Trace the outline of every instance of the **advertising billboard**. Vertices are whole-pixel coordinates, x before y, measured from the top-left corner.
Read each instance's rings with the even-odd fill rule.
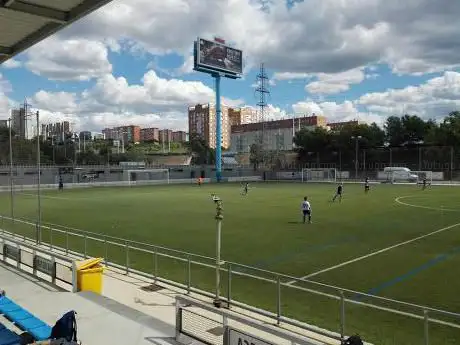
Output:
[[[229,47],[222,43],[198,38],[197,42],[195,63],[198,68],[202,67],[209,70],[227,72],[227,73],[237,75],[242,74],[243,70],[243,64],[242,51],[234,48]]]

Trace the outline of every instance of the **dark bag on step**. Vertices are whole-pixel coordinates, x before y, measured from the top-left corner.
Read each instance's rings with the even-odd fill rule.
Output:
[[[359,335],[355,335],[350,337],[345,341],[344,345],[364,345],[363,341],[362,340]]]
[[[65,339],[70,342],[71,341],[77,342],[77,332],[76,315],[76,311],[70,311],[65,314],[57,321],[55,325],[52,329],[51,335],[51,339]]]

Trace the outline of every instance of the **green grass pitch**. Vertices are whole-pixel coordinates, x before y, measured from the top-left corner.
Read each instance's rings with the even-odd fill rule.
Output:
[[[215,256],[215,206],[211,199],[211,193],[215,193],[223,199],[224,213],[222,240],[222,259],[252,266],[297,277],[311,276],[311,280],[368,293],[455,312],[460,310],[460,196],[460,189],[456,187],[430,187],[424,191],[415,186],[389,185],[373,185],[369,194],[365,195],[363,185],[345,185],[343,202],[330,203],[336,187],[331,184],[251,183],[248,196],[242,196],[240,184],[204,185],[178,185],[126,188],[101,188],[43,192],[43,221],[186,251],[211,257]],[[359,333],[367,340],[376,344],[423,344],[423,322],[347,303],[346,314],[346,333]],[[338,331],[339,317],[339,305],[337,301],[282,285],[282,314]],[[238,276],[232,280],[232,296],[237,300],[255,305],[272,311],[276,311],[276,285]],[[460,344],[460,329],[430,324],[430,344]],[[37,212],[36,195],[18,193],[15,197],[16,216],[35,221]],[[195,266],[192,269],[192,285],[213,292],[214,276],[213,270]],[[184,264],[160,259],[158,268],[160,275],[185,283]],[[300,206],[304,196],[308,196],[312,205],[313,224],[302,224]],[[131,254],[133,268],[152,272],[152,259]],[[9,193],[0,195],[0,214],[8,216],[10,212]],[[123,263],[125,253],[119,249],[110,252],[110,259]],[[20,232],[25,230],[4,221],[3,228]],[[88,248],[90,255],[104,256],[101,248]],[[339,265],[368,254],[372,255],[341,266]],[[225,296],[227,281],[224,275],[222,292]],[[322,289],[323,292],[338,294],[334,290]],[[396,247],[379,253],[375,252],[392,246]],[[296,286],[313,287],[308,284],[292,284]],[[82,246],[73,240],[71,247]],[[418,240],[410,241],[422,235],[428,235]],[[431,317],[445,320],[437,314]],[[446,320],[460,324],[460,320]]]

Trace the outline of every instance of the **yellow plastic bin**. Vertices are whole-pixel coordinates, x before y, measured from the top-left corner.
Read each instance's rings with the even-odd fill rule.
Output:
[[[104,260],[101,258],[93,258],[87,260],[81,261],[77,263],[77,283],[78,291],[91,291],[98,294],[102,294],[103,276],[104,266],[100,263]]]

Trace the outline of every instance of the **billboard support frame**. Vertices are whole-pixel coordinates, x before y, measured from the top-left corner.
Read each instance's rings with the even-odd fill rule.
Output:
[[[218,68],[207,67],[199,65],[199,53],[200,49],[199,47],[200,37],[194,43],[194,70],[200,72],[205,73],[211,75],[214,79],[215,88],[215,92],[216,100],[215,98],[216,110],[216,146],[215,169],[216,171],[215,176],[217,183],[221,182],[222,178],[222,117],[221,94],[221,79],[222,77],[230,79],[237,79],[241,78],[241,75],[227,71],[222,70]],[[221,44],[223,43],[215,41]]]

